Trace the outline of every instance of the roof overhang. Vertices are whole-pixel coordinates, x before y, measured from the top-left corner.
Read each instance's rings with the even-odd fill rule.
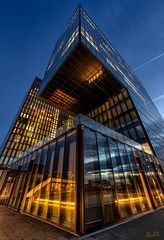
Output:
[[[119,92],[123,87],[121,84],[112,74],[93,54],[83,43],[79,42],[76,46],[71,52],[63,63],[47,83],[39,95],[39,98],[48,103],[53,104],[60,109],[66,110],[73,113],[77,114],[81,113],[86,114],[90,111],[106,101],[110,96],[115,94]]]

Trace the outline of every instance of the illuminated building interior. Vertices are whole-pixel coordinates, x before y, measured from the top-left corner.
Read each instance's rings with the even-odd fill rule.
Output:
[[[58,109],[51,105],[38,100],[37,96],[42,80],[38,78],[35,78],[18,112],[15,118],[6,138],[1,149],[0,156],[0,165],[4,168],[10,164],[14,158],[18,156],[22,153],[29,150],[29,149],[37,144],[44,139],[49,140],[53,139],[56,135],[57,129],[64,124],[71,125],[71,119],[69,114],[63,111]],[[6,177],[7,172],[0,168],[0,193],[2,199],[2,194],[4,199],[8,196],[7,191],[5,195],[1,193],[4,192],[5,186],[10,185],[10,178]]]
[[[61,126],[64,120],[68,119],[68,114],[65,113],[57,109],[51,105],[45,103],[37,99],[38,90],[42,81],[38,78],[36,78],[33,83],[29,91],[26,96],[22,105],[20,108],[7,137],[4,142],[4,145],[0,154],[0,164],[9,164],[12,160],[23,152],[28,150],[32,146],[36,145],[40,141],[47,137],[50,140],[55,137],[57,128]]]
[[[132,101],[126,89],[122,89],[120,93],[111,97],[105,102],[97,108],[93,109],[90,113],[87,114],[90,118],[126,136],[129,138],[142,144],[146,152],[150,154],[153,154],[151,149],[152,149],[151,145],[148,141],[147,133],[146,133],[142,124],[141,123],[140,118],[136,111]]]
[[[101,104],[110,97],[109,96],[119,92],[123,87],[96,58],[91,53],[83,44],[79,43],[75,48],[69,55],[66,60],[58,70],[46,87],[38,97],[43,101],[51,102],[60,107],[63,107],[67,110],[75,114],[81,113],[86,114],[93,109]]]
[[[126,137],[122,138],[122,135],[102,125],[88,118],[81,115],[75,118],[76,123],[73,128],[30,153],[28,152],[22,157],[16,158],[11,167],[17,171],[8,203],[9,206],[20,211],[48,222],[77,234],[83,234],[101,227],[153,209],[162,206],[164,202],[163,188],[164,184],[164,165],[162,161],[144,151],[141,145]]]
[[[115,49],[81,7],[79,6],[62,33],[55,47],[44,76],[43,81],[36,79],[28,93],[20,109],[3,147],[1,157],[1,165],[5,165],[8,170],[1,170],[0,189],[0,202],[5,204],[23,213],[47,222],[77,235],[82,235],[106,226],[160,207],[164,204],[164,122],[142,84]]]

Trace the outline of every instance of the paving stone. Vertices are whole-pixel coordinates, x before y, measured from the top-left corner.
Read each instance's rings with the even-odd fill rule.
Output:
[[[36,219],[30,218],[30,217],[17,212],[4,206],[0,205],[0,240],[61,240],[72,239],[74,236],[70,234],[55,227],[49,225]]]
[[[129,222],[123,224],[107,230],[80,238],[78,238],[66,232],[38,220],[22,214],[0,205],[0,240],[67,240],[65,239],[76,240],[84,239],[91,240],[164,240],[164,225],[163,227],[164,219],[164,207],[158,210]]]
[[[98,233],[94,233],[91,235],[86,236],[81,238],[81,239],[104,240],[164,240],[164,208],[161,208],[148,214],[132,220],[128,222],[115,227]]]

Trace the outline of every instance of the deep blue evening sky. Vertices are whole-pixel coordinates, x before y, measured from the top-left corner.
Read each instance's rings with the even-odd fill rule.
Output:
[[[152,98],[155,99],[163,95],[163,97],[155,101],[156,105],[164,118],[164,23],[164,0],[83,0],[79,1],[73,0],[26,0],[22,1],[14,0],[1,0],[0,13],[0,87],[0,144],[6,134],[28,88],[36,75],[42,78],[55,44],[55,43],[67,22],[79,4],[79,2],[100,28],[126,61],[133,70],[150,60],[155,59],[135,72],[142,81]]]

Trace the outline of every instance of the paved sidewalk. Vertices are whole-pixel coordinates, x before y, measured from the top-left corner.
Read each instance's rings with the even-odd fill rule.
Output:
[[[45,223],[12,210],[4,206],[0,206],[0,240],[63,240],[70,239],[78,240],[82,239],[93,240],[150,240],[164,240],[164,207],[158,210],[118,226],[98,233],[94,233],[93,235],[89,235],[81,237],[82,238],[77,238],[72,235],[68,233]]]
[[[162,208],[157,210],[143,216],[137,218],[113,228],[109,229],[108,230],[93,234],[92,236],[88,235],[89,236],[79,238],[79,240],[85,239],[90,240],[164,240],[164,208]]]
[[[33,218],[17,212],[4,206],[0,205],[0,240],[64,240],[73,238],[73,235],[70,234],[55,227],[45,223]]]

